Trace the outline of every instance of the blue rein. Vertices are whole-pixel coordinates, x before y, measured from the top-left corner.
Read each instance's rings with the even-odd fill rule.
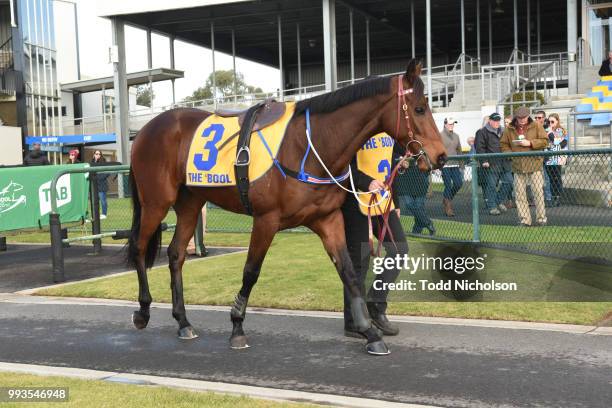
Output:
[[[337,182],[341,182],[345,180],[349,177],[350,169],[348,169],[346,173],[338,177],[333,178],[325,177],[327,178],[322,178],[314,176],[308,173],[304,169],[305,163],[308,156],[311,148],[308,142],[306,151],[302,159],[299,172],[296,178],[300,181],[310,184],[334,184]],[[311,131],[310,120],[310,112],[307,108],[305,112],[306,120],[306,126],[308,135],[312,135]]]

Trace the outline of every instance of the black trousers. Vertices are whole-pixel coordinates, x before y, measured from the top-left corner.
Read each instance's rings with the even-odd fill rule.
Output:
[[[370,314],[386,313],[388,290],[374,290],[374,281],[366,294],[365,283],[370,261],[368,221],[366,216],[361,213],[354,197],[348,196],[341,209],[344,217],[345,225],[345,233],[348,251],[355,270],[362,294],[366,299]],[[401,256],[408,253],[408,246],[404,232],[396,212],[392,211],[388,220],[395,241],[394,245],[388,232],[385,237],[383,243],[387,257],[395,257],[397,253]],[[396,268],[390,269],[385,269],[383,273],[375,276],[374,280],[388,283],[395,282],[400,271]],[[345,327],[353,327],[353,322],[350,304],[350,296],[345,287],[344,292],[344,311]],[[383,220],[381,216],[372,217],[373,231],[376,236],[379,227],[383,227]]]
[[[550,188],[552,196],[558,198],[562,195],[563,191],[563,185],[561,167],[563,166],[557,165],[546,165],[545,169],[548,175],[550,184]]]

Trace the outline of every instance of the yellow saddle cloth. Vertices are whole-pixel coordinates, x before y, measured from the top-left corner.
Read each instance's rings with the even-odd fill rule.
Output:
[[[186,184],[190,186],[210,187],[221,186],[236,186],[234,168],[238,138],[237,134],[230,142],[226,143],[228,139],[240,131],[238,117],[222,117],[215,115],[211,115],[198,126],[191,143],[186,168]],[[286,112],[279,120],[267,127],[252,134],[249,147],[250,151],[249,180],[253,181],[259,178],[270,169],[277,154],[285,134],[286,128],[294,112],[294,103],[286,103]]]

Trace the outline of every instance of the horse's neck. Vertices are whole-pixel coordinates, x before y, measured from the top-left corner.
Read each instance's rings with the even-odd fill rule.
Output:
[[[378,94],[378,96],[362,99],[325,115],[313,115],[311,126],[313,144],[326,164],[333,174],[337,175],[345,169],[368,138],[382,132],[381,123],[381,108],[388,100],[388,96]],[[320,168],[320,165],[315,167]]]

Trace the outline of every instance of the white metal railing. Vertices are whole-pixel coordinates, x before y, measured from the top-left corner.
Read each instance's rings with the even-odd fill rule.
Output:
[[[546,101],[549,98],[551,89],[556,91],[558,81],[566,79],[568,74],[567,64],[567,60],[559,60],[555,59],[543,61],[521,62],[506,64],[487,65],[481,67],[482,79],[481,91],[483,100],[487,99],[501,102],[505,100],[514,93],[519,90],[525,91],[528,86],[531,86],[532,90],[536,91],[541,87]]]
[[[527,54],[519,50],[512,52],[508,63],[481,66],[477,58],[467,55],[461,55],[454,63],[431,67],[432,83],[432,90],[425,86],[425,92],[434,95],[434,106],[448,106],[452,98],[459,93],[465,98],[465,86],[467,81],[480,81],[482,101],[490,99],[502,104],[516,89],[525,91],[528,87],[534,90],[542,89],[546,100],[550,97],[549,88],[556,89],[556,81],[567,78],[567,53]],[[129,112],[130,120],[130,129],[137,130],[152,117],[164,111],[178,107],[191,107],[212,110],[220,106],[246,107],[258,101],[273,97],[285,101],[306,99],[326,92],[324,84],[316,84],[275,92],[234,95],[191,101],[183,101],[172,104],[160,105]],[[115,131],[114,113],[65,120],[61,123],[65,134],[110,133]],[[337,82],[339,88],[346,86],[364,78],[357,78]],[[423,76],[428,75],[429,69],[425,67],[422,71]],[[388,73],[388,76],[401,74],[402,72]],[[522,62],[530,59],[534,62]],[[462,100],[464,107],[466,101]]]

